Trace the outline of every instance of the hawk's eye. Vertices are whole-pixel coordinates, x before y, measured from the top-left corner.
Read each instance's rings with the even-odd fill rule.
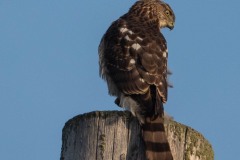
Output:
[[[169,10],[166,10],[165,12],[167,16],[171,14],[170,13]]]

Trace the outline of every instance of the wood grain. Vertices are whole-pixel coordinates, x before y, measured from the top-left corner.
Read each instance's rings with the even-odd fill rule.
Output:
[[[146,160],[145,158],[144,145],[141,136],[141,127],[135,117],[131,116],[130,112],[126,111],[105,111],[103,112],[97,111],[76,116],[68,121],[65,125],[63,129],[62,141],[61,160]],[[214,160],[214,155],[213,150],[210,143],[198,132],[191,128],[174,121],[168,119],[165,125],[166,133],[167,134],[174,160]]]

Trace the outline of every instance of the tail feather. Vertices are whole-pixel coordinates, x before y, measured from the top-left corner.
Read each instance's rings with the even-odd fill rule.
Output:
[[[163,117],[158,116],[153,119],[151,117],[147,117],[145,122],[142,126],[143,134],[143,138],[145,143],[146,153],[147,160],[173,160],[173,159],[168,141],[166,136],[163,122],[164,122]]]
[[[164,123],[164,112],[163,103],[160,94],[155,86],[151,86],[149,91],[144,94],[140,95],[132,95],[131,97],[140,104],[140,111],[135,113],[140,122],[142,126],[142,133],[143,139],[145,143],[146,156],[147,160],[173,160],[173,158],[167,138],[165,134]]]
[[[145,122],[142,127],[143,133],[143,138],[145,143],[146,155],[147,160],[173,160],[173,156],[172,156],[169,144],[165,133],[164,122],[164,110],[160,95],[156,91],[155,94],[153,89],[153,95],[157,96],[153,100],[153,112],[147,115],[145,119]]]

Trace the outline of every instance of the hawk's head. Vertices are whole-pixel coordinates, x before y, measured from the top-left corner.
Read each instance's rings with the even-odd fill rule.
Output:
[[[154,23],[154,22],[158,23],[158,27],[161,28],[167,27],[172,30],[174,27],[175,20],[175,16],[173,11],[170,6],[166,3],[160,0],[139,0],[130,8],[129,12],[130,14],[134,14],[136,16],[140,19],[150,23]]]

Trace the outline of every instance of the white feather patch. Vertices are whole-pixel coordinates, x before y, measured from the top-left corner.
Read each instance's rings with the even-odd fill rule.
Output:
[[[130,62],[131,64],[135,64],[135,60],[133,59],[131,59]]]
[[[127,32],[129,30],[126,28],[120,28],[120,32],[123,33]]]
[[[163,57],[166,58],[167,56],[167,50],[163,52]]]
[[[137,37],[138,40],[142,41],[143,39],[141,37]]]
[[[143,124],[145,120],[142,114],[141,113],[141,109],[138,103],[130,97],[128,96],[124,96],[123,93],[120,97],[120,106],[125,108],[130,111],[133,115],[133,116],[137,117],[140,122],[141,123]]]
[[[131,41],[130,37],[128,35],[127,34],[124,38],[129,41]]]
[[[144,79],[140,78],[139,80],[144,83],[146,81]]]
[[[136,111],[139,106],[136,102],[137,101],[135,101],[131,98],[127,96],[125,96],[122,94],[120,98],[120,106],[129,110],[130,110],[133,115],[136,116]]]
[[[131,47],[136,50],[140,49],[141,47],[138,43],[134,43]]]
[[[134,33],[130,30],[128,30],[129,35],[130,34],[132,34]]]

